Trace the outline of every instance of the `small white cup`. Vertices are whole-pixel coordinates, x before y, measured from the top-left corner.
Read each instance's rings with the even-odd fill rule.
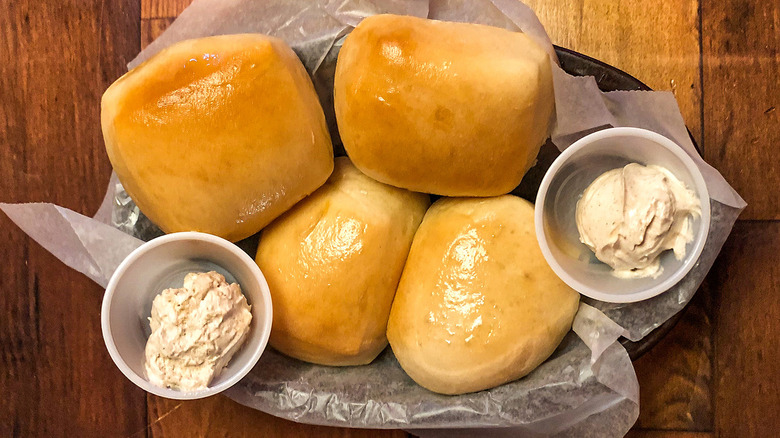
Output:
[[[212,235],[196,232],[182,232],[169,234],[149,241],[132,252],[119,266],[110,279],[102,304],[101,323],[104,340],[111,357],[122,373],[135,384],[146,391],[162,397],[181,400],[202,398],[224,391],[236,383],[252,369],[265,349],[270,335],[272,320],[272,301],[267,282],[254,260],[233,243]],[[214,270],[224,275],[228,282],[237,282],[250,305],[253,318],[248,335],[239,351],[235,354],[228,365],[211,383],[208,388],[194,391],[182,391],[160,387],[152,384],[146,376],[144,369],[146,342],[151,332],[149,320],[153,298],[167,288],[180,288],[187,272],[206,272]]]
[[[626,127],[605,129],[585,136],[567,148],[553,163],[541,182],[535,205],[535,225],[537,238],[547,262],[558,276],[571,287],[586,296],[602,301],[620,303],[641,301],[657,295],[669,289],[682,279],[694,266],[704,248],[710,224],[710,203],[708,191],[703,176],[690,156],[678,145],[664,136],[644,129]],[[611,267],[599,261],[588,247],[580,242],[575,217],[576,205],[584,190],[600,175],[609,170],[622,167],[631,162],[665,167],[697,195],[701,203],[701,216],[692,221],[694,239],[686,246],[686,256],[678,261],[671,250],[661,254],[662,274],[656,278],[623,279],[613,276]]]

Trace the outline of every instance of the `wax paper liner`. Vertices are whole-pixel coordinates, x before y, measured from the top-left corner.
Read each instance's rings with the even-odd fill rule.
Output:
[[[695,159],[703,173],[711,195],[712,218],[707,242],[697,265],[672,290],[641,303],[611,304],[583,298],[571,332],[551,357],[527,377],[490,390],[458,396],[441,396],[420,388],[402,371],[389,348],[369,366],[339,368],[318,366],[290,359],[269,348],[253,371],[226,394],[248,406],[295,421],[325,425],[376,428],[403,428],[422,436],[622,436],[638,417],[638,384],[629,357],[617,340],[622,335],[636,342],[684,308],[711,267],[745,203],[716,170],[705,163],[693,147],[672,94],[663,92],[600,92],[594,79],[573,77],[554,66],[556,113],[550,138],[561,151],[585,134],[610,126],[636,126],[654,130],[674,140]],[[292,46],[312,76],[331,128],[337,153],[341,152],[332,107],[332,88],[336,57],[344,38],[363,17],[378,13],[406,14],[446,20],[481,23],[528,33],[556,60],[549,38],[531,9],[515,0],[431,1],[396,0],[388,2],[360,0],[314,1],[195,0],[165,32],[129,64],[130,69],[166,46],[183,39],[229,33],[258,32],[279,36]],[[29,235],[67,264],[105,287],[112,272],[126,255],[145,241],[163,234],[142,215],[113,174],[103,205],[93,219],[52,204],[0,204],[0,208]],[[249,239],[239,243],[251,255],[257,240]],[[522,193],[534,191],[528,186]]]

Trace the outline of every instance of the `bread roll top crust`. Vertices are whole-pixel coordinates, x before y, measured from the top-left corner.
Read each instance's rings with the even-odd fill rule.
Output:
[[[338,157],[332,175],[326,184],[263,230],[256,259],[268,282],[274,305],[274,321],[269,343],[278,350],[290,356],[310,362],[327,365],[359,365],[371,362],[387,345],[385,333],[392,300],[415,232],[429,204],[429,196],[389,186],[373,180],[356,169],[346,157]]]
[[[525,34],[477,24],[443,22],[406,16],[379,15],[365,18],[347,38],[339,54],[334,85],[334,101],[339,131],[347,153],[358,168],[368,175],[382,182],[416,191],[452,196],[493,196],[507,193],[516,187],[534,160],[547,135],[554,104],[550,59],[546,52]]]
[[[415,237],[398,288],[389,319],[387,336],[395,354],[405,371],[420,385],[438,393],[456,394],[487,389],[524,376],[545,360],[555,349],[569,329],[578,306],[579,295],[556,276],[544,259],[535,237],[533,221],[533,205],[518,197],[507,195],[494,198],[443,198],[434,203],[428,211]]]
[[[126,74],[109,87],[102,98],[102,126],[109,158],[126,190],[144,213],[166,232],[195,230],[211,233],[236,241],[255,233],[280,214],[324,183],[332,170],[333,154],[323,112],[308,74],[292,50],[281,40],[263,35],[246,34],[211,37],[180,42],[167,48]]]

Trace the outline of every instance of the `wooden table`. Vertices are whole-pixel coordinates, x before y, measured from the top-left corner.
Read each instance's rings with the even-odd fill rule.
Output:
[[[659,345],[635,363],[641,387],[641,413],[632,437],[777,437],[780,396],[780,204],[775,200],[780,186],[778,105],[780,101],[780,2],[747,0],[704,1],[700,0],[533,0],[528,3],[535,9],[556,44],[585,53],[629,72],[655,89],[672,90],[706,160],[720,170],[749,203],[706,281],[679,323]],[[80,274],[71,271],[0,215],[2,293],[0,297],[0,436],[316,436],[320,437],[407,436],[403,432],[349,430],[296,424],[251,410],[220,396],[198,401],[178,402],[147,395],[124,378],[110,360],[100,335],[99,314],[102,289]],[[100,203],[110,172],[100,130],[99,103],[103,90],[125,71],[125,64],[168,25],[190,0],[66,1],[26,1],[7,3],[0,11],[0,202],[48,201],[92,216]]]

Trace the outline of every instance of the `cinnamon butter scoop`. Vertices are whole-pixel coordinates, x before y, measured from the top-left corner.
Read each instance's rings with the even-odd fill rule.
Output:
[[[576,208],[576,221],[581,241],[593,250],[597,258],[612,267],[616,276],[626,278],[656,277],[661,274],[660,255],[671,248],[679,261],[685,256],[686,244],[693,239],[690,219],[701,214],[700,202],[696,195],[669,171],[661,166],[644,166],[634,162],[622,168],[610,170],[597,178],[584,192]]]
[[[145,367],[149,380],[155,385],[187,391],[206,388],[215,377],[225,368],[232,357],[241,347],[249,331],[252,318],[251,309],[237,283],[229,284],[221,274],[213,271],[206,273],[188,273],[184,280],[183,287],[166,289],[154,299],[151,313],[150,324],[152,331],[145,348]]]

